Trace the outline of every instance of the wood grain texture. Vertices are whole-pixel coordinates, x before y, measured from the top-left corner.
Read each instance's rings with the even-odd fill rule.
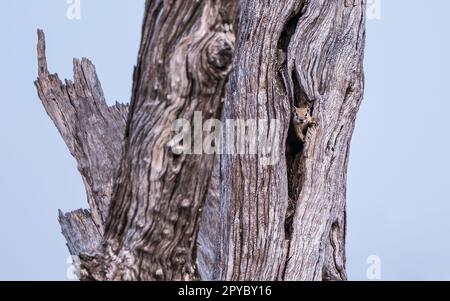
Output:
[[[206,196],[204,205],[201,216],[199,231],[197,239],[197,257],[200,277],[202,280],[211,281],[214,277],[214,269],[217,264],[219,258],[218,249],[219,244],[220,218],[220,171],[219,158],[216,158],[213,171]]]
[[[86,255],[92,256],[96,254],[101,242],[102,236],[99,230],[93,221],[90,211],[81,209],[65,214],[60,210],[58,220],[61,226],[62,232],[67,242],[67,244],[70,254],[75,256]]]
[[[129,120],[126,130],[124,152],[105,234],[104,254],[106,279],[123,280],[191,280],[199,278],[196,260],[196,241],[201,213],[214,165],[214,155],[174,155],[168,144],[171,138],[171,126],[176,119],[193,120],[195,110],[202,112],[204,119],[220,117],[226,79],[231,68],[234,45],[234,32],[232,26],[238,1],[220,0],[203,1],[147,1],[143,34],[135,76]]]
[[[257,156],[230,156],[221,156],[221,207],[222,231],[220,241],[220,265],[214,278],[232,280],[277,280],[282,273],[286,250],[286,243],[284,239],[284,220],[287,208],[288,192],[286,182],[287,166],[283,159],[275,165],[263,166]],[[276,148],[283,153],[285,148],[284,142],[290,120],[289,100],[276,81],[277,73],[277,37],[283,30],[283,17],[286,13],[285,3],[277,1],[241,1],[240,23],[234,64],[235,68],[231,75],[224,108],[225,119],[242,120],[252,119],[263,120],[277,119],[283,125],[278,134],[281,138]]]
[[[231,76],[225,102],[225,117],[235,119],[265,119],[276,118],[283,123],[278,135],[283,138],[277,147],[286,159],[273,166],[261,166],[256,158],[223,156],[221,162],[222,172],[220,261],[216,278],[232,280],[346,280],[344,247],[345,229],[345,199],[346,177],[349,145],[359,104],[362,98],[363,86],[362,62],[364,45],[365,1],[323,0],[287,0],[283,1],[242,1],[234,70]],[[312,107],[312,113],[318,124],[309,130],[305,142],[297,146],[297,153],[285,152],[294,146],[288,138],[290,123],[290,107],[306,103]],[[292,220],[285,224],[289,207],[293,212]]]
[[[356,115],[363,97],[364,84],[363,65],[363,56],[365,40],[365,18],[366,4],[364,0],[333,1],[323,0],[321,1],[306,1],[302,10],[300,18],[288,49],[288,72],[292,72],[297,78],[302,98],[313,104],[313,112],[318,124],[317,128],[311,132],[309,140],[299,158],[300,167],[297,173],[303,181],[297,186],[296,211],[293,224],[293,232],[288,255],[288,260],[284,280],[345,280],[347,276],[345,270],[345,226],[346,181],[349,147],[355,124]]]
[[[38,34],[38,78],[35,83],[39,97],[47,113],[54,123],[77,162],[86,189],[90,212],[78,211],[65,215],[60,215],[60,219],[63,233],[66,238],[73,236],[68,242],[70,251],[90,249],[92,245],[97,245],[101,241],[95,242],[84,241],[89,237],[84,233],[75,233],[83,229],[75,225],[95,225],[99,233],[103,233],[104,225],[111,197],[116,171],[119,163],[128,107],[119,103],[109,108],[107,104],[93,64],[87,59],[80,60],[74,59],[74,81],[66,80],[64,84],[56,74],[49,74],[45,50],[46,46],[44,33],[39,29]],[[91,239],[95,240],[99,239],[99,235],[93,235]],[[73,256],[80,254],[71,252]]]
[[[127,133],[132,132],[131,127],[136,117],[139,135],[142,127],[153,132],[155,154],[155,160],[160,160],[161,149],[166,155],[172,155],[166,146],[174,119],[192,116],[194,110],[203,111],[205,118],[216,117],[221,112],[225,79],[230,69],[234,45],[234,29],[237,13],[237,1],[209,1],[182,3],[178,1],[147,1],[143,30],[142,45],[135,74],[134,96],[147,103],[145,109],[135,109],[130,117]],[[48,73],[45,51],[45,38],[42,31],[38,31],[38,49],[39,77],[36,83],[39,95],[47,112],[57,127],[78,163],[85,185],[92,214],[88,211],[79,210],[66,214],[60,213],[59,220],[71,254],[79,256],[86,261],[81,272],[84,280],[107,279],[105,263],[110,257],[103,262],[103,246],[110,252],[108,242],[102,243],[105,218],[108,214],[109,205],[120,159],[128,111],[128,106],[118,104],[112,108],[107,106],[93,65],[88,59],[74,60],[74,72],[75,84],[68,80],[64,85],[56,76]],[[185,157],[175,157],[173,161],[165,163],[170,170],[166,180],[172,187],[173,193],[164,188],[164,196],[173,195],[182,204],[175,206],[169,218],[172,224],[178,215],[193,214],[194,222],[187,230],[191,236],[187,239],[188,249],[182,247],[165,256],[171,259],[180,255],[189,257],[189,261],[196,274],[195,259],[198,250],[199,256],[199,269],[207,273],[206,265],[210,266],[212,246],[205,243],[211,237],[198,239],[203,246],[201,250],[196,249],[195,240],[200,216],[205,197],[205,190],[209,185],[213,156],[207,156],[205,161],[199,156],[195,156],[185,165]],[[197,182],[178,192],[180,179]],[[205,218],[204,230],[216,227],[217,220]],[[151,186],[159,188],[153,192],[158,195],[163,187],[163,183],[156,184],[157,179],[150,177]],[[149,108],[155,110],[152,124],[140,118],[150,113]],[[195,167],[199,167],[203,177],[194,178],[190,175],[195,172]],[[184,179],[177,175],[183,165],[187,166]],[[128,169],[141,168],[144,174],[149,166],[139,164]],[[194,208],[190,213],[188,199],[193,198]],[[166,119],[159,120],[161,110],[167,113]],[[136,222],[138,227],[148,219],[144,218]],[[176,19],[179,13],[185,14],[186,18]],[[93,232],[92,224],[97,228],[98,234]],[[147,150],[148,144],[143,144],[142,149]],[[207,191],[214,196],[214,188]],[[206,231],[205,235],[209,237],[211,232]],[[151,93],[142,97],[140,93]],[[141,210],[149,208],[147,203]],[[140,254],[139,246],[135,252]],[[180,221],[180,227],[186,226]],[[135,148],[141,147],[137,142]]]

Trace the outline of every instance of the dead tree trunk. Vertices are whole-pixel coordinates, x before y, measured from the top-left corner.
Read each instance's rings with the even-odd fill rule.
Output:
[[[71,254],[81,258],[80,279],[86,280],[345,280],[345,189],[349,145],[363,90],[362,62],[364,45],[365,0],[273,0],[269,1],[205,0],[200,1],[148,0],[146,4],[141,45],[135,70],[131,105],[107,106],[94,66],[86,59],[74,61],[74,80],[63,83],[47,70],[44,34],[39,30],[38,54],[39,76],[36,85],[42,103],[77,161],[86,189],[90,209],[60,215],[59,220]],[[196,111],[201,111],[204,119],[279,120],[281,127],[274,133],[279,138],[273,148],[280,159],[274,165],[262,165],[258,156],[174,154],[170,147],[172,125],[177,119],[194,120]],[[291,109],[307,106],[316,122],[305,129],[306,139],[295,137]]]
[[[222,192],[221,198],[223,227],[221,240],[219,279],[246,280],[250,279],[271,280],[346,280],[344,247],[345,233],[345,195],[348,152],[356,115],[362,97],[363,87],[362,61],[364,45],[365,1],[359,0],[344,1],[332,0],[287,0],[283,1],[244,1],[241,8],[238,40],[235,61],[225,102],[225,118],[236,119],[278,119],[282,124],[279,134],[282,138],[275,147],[285,159],[273,166],[262,166],[255,158],[234,156],[222,157]],[[316,124],[307,129],[307,136],[304,142],[293,136],[294,125],[291,121],[291,107],[308,107],[316,120]]]

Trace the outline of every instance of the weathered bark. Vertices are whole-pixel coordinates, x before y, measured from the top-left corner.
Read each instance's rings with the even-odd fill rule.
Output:
[[[65,214],[60,210],[58,219],[62,229],[62,233],[66,239],[68,248],[71,255],[75,256],[79,256],[84,254],[89,255],[95,254],[100,245],[102,235],[92,218],[90,211],[81,209]]]
[[[74,61],[74,82],[63,83],[47,69],[44,35],[40,30],[38,43],[39,77],[35,84],[44,106],[76,160],[86,188],[90,210],[80,210],[60,215],[59,220],[71,254],[80,256],[82,280],[314,280],[345,280],[345,187],[349,145],[363,89],[362,65],[364,42],[365,0],[273,0],[267,1],[241,0],[239,18],[238,0],[204,0],[200,1],[148,0],[146,4],[141,46],[135,71],[131,104],[108,107],[93,65],[86,59]],[[274,146],[280,160],[274,165],[263,165],[259,156],[189,154],[175,155],[169,145],[174,121],[181,118],[193,123],[196,111],[200,111],[204,120],[221,116],[224,101],[223,119],[264,120],[277,119],[280,124]],[[291,109],[303,103],[310,105],[318,125],[310,128],[304,143],[292,136]],[[234,67],[225,96],[225,88],[234,55]],[[239,33],[235,52],[235,35],[238,27]]]
[[[348,151],[356,114],[362,97],[363,85],[362,63],[364,43],[365,1],[321,0],[252,1],[242,1],[239,30],[235,61],[225,102],[225,118],[249,120],[250,119],[267,120],[274,118],[282,122],[282,127],[277,134],[284,139],[274,146],[287,158],[272,166],[261,165],[255,157],[230,156],[222,157],[222,216],[221,258],[217,279],[245,280],[346,280],[344,247],[345,229],[345,194]],[[308,137],[304,143],[289,136],[291,123],[290,109],[303,103],[310,105],[318,126],[309,128]],[[292,221],[285,222],[290,200],[295,214]]]
[[[236,9],[236,2],[227,0],[207,1],[148,1],[141,48],[134,80],[133,96],[126,133],[123,157],[105,234],[105,258],[107,279],[161,279],[186,280],[199,279],[194,255],[199,218],[214,164],[214,155],[174,155],[168,144],[171,139],[171,127],[176,119],[194,120],[194,111],[201,111],[205,119],[219,117],[225,81],[231,67],[234,37],[230,17]]]
[[[207,194],[201,217],[199,231],[197,241],[197,251],[199,271],[202,280],[214,280],[214,269],[218,266],[219,257],[220,235],[218,235],[220,228],[220,165],[219,158],[216,158],[216,160],[212,175],[210,180]]]
[[[61,134],[71,153],[76,159],[86,189],[90,212],[77,211],[64,215],[60,214],[63,235],[67,238],[69,250],[92,250],[93,246],[99,246],[111,197],[116,171],[119,163],[128,107],[119,103],[111,107],[107,106],[101,86],[96,74],[95,68],[89,60],[74,60],[74,81],[66,81],[64,85],[56,74],[49,74],[45,52],[45,39],[43,31],[38,31],[38,60],[39,76],[35,84],[40,98],[48,114]],[[93,233],[89,241],[85,240],[90,236],[82,231]],[[71,252],[72,255],[80,255],[75,252]]]
[[[68,82],[64,85],[53,75],[49,75],[46,66],[44,37],[40,31],[38,50],[40,72],[37,84],[39,95],[48,113],[58,128],[77,161],[85,182],[93,220],[102,236],[106,218],[107,223],[101,247],[93,254],[90,242],[82,242],[86,237],[82,226],[89,225],[90,213],[61,215],[60,220],[71,252],[84,258],[82,275],[89,279],[127,280],[148,279],[198,279],[196,263],[196,239],[200,215],[207,191],[214,163],[214,155],[174,155],[168,145],[171,138],[172,123],[177,119],[193,120],[194,112],[201,111],[205,119],[219,117],[223,100],[225,80],[230,70],[234,46],[234,24],[237,13],[237,1],[212,0],[208,1],[147,1],[140,53],[135,73],[132,101],[127,123],[121,114],[126,112],[126,107],[118,106],[108,109],[92,65],[88,60],[75,61],[75,84]],[[116,175],[123,139],[124,143],[122,162]],[[108,216],[108,207],[111,199],[113,204]],[[76,254],[83,250],[88,250],[87,254]],[[113,183],[116,188],[112,194]]]

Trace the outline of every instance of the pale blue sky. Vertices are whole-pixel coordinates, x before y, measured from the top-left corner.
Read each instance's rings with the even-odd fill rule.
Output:
[[[450,227],[450,208],[447,184],[450,165],[447,118],[450,107],[447,85],[450,47],[448,35],[450,2],[446,0],[382,0],[382,20],[368,20],[366,60],[366,96],[359,115],[351,152],[348,191],[348,269],[351,280],[366,280],[367,256],[376,255],[381,258],[382,279],[387,280],[450,280],[450,243],[447,238]],[[46,33],[50,71],[58,73],[61,78],[72,78],[72,57],[89,57],[95,64],[108,101],[129,101],[132,71],[137,55],[144,0],[122,1],[82,0],[82,19],[71,21],[66,18],[67,0],[2,0],[0,4],[0,32],[3,43],[0,47],[3,68],[0,74],[0,164],[0,280],[66,280],[68,253],[57,222],[57,208],[67,211],[87,206],[83,186],[74,161],[39,101],[33,83],[37,75],[36,58],[36,28],[43,28]]]

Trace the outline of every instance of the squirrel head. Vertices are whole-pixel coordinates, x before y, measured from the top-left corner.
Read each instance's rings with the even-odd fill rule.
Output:
[[[301,124],[307,122],[309,115],[309,111],[307,107],[303,107],[297,108],[299,107],[294,107],[292,111],[293,111],[293,119],[295,123]]]

